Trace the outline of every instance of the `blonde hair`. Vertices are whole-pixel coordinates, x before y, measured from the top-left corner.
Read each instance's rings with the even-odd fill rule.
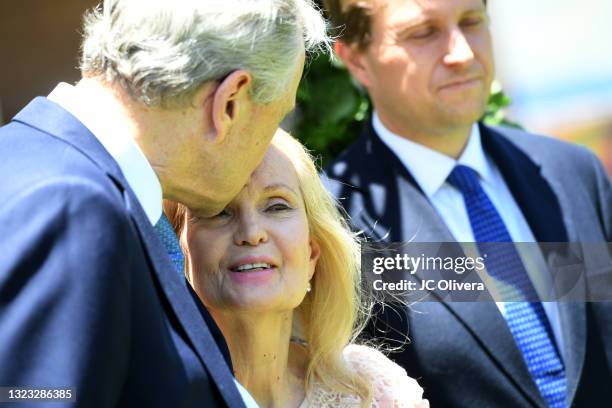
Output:
[[[356,340],[366,323],[370,308],[361,289],[360,269],[361,265],[360,247],[356,235],[352,233],[335,200],[323,185],[312,157],[301,143],[285,132],[278,131],[272,141],[272,145],[284,153],[294,166],[305,207],[311,237],[320,246],[320,254],[311,283],[312,289],[294,313],[294,336],[301,337],[307,342],[308,360],[305,385],[306,391],[310,390],[315,381],[331,391],[356,395],[361,398],[362,406],[370,406],[372,390],[368,380],[348,366],[343,356],[344,347]],[[186,209],[180,204],[166,202],[164,208],[170,220],[180,234],[185,219]]]

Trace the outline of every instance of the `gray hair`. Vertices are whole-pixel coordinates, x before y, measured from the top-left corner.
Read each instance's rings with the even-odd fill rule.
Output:
[[[84,16],[84,35],[80,67],[83,75],[102,76],[106,81],[119,83],[133,98],[149,106],[182,106],[190,102],[191,98],[204,82],[221,79],[237,69],[244,69],[250,72],[253,78],[251,94],[255,102],[266,103],[277,99],[291,86],[302,52],[330,51],[330,40],[326,33],[326,22],[311,0],[107,0]]]

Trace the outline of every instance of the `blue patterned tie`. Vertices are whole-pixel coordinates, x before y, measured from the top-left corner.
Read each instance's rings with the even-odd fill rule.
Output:
[[[495,207],[480,185],[477,173],[467,166],[457,165],[448,177],[448,182],[462,193],[469,217],[472,230],[480,252],[487,255],[485,262],[488,273],[494,278],[502,282],[500,293],[502,298],[521,299],[531,301],[515,301],[505,303],[505,318],[509,328],[533,378],[549,407],[554,408],[565,408],[566,379],[564,366],[552,341],[549,323],[531,281],[528,276],[520,257],[514,245],[500,245],[494,243],[509,243],[513,242],[505,225]]]
[[[182,277],[184,274],[184,258],[179,243],[178,238],[175,232],[165,214],[162,214],[160,220],[156,223],[154,227],[157,233],[173,263],[177,271]]]

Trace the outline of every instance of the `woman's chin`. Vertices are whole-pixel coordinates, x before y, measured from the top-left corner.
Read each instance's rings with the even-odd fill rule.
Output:
[[[224,296],[222,308],[232,313],[242,314],[243,313],[253,314],[272,313],[281,313],[293,310],[298,307],[303,298],[298,299],[296,296],[289,296],[288,290],[269,290],[273,288],[260,288],[263,290],[233,290],[231,294]],[[217,307],[211,305],[213,309]]]

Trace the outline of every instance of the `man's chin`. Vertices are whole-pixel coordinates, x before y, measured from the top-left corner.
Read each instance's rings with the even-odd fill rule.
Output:
[[[469,126],[480,120],[486,112],[486,103],[464,103],[447,106],[444,112],[445,122],[449,124],[453,124],[457,126]]]
[[[199,194],[198,195],[192,194],[193,195],[186,196],[181,200],[177,200],[189,208],[191,212],[199,217],[204,218],[215,216],[225,209],[228,203],[231,201],[231,197],[227,199],[219,199],[219,197],[204,196]]]

